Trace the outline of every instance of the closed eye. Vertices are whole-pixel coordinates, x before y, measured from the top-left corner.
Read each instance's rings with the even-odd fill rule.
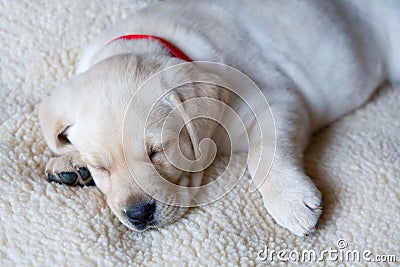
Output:
[[[105,174],[110,175],[110,173],[108,169],[104,167],[100,166],[95,166],[88,164],[89,169],[104,173]]]
[[[113,164],[113,162],[112,158],[110,154],[106,152],[97,152],[96,155],[91,153],[81,155],[82,159],[87,165],[87,166],[91,172],[98,172],[109,176],[110,174],[110,170]]]

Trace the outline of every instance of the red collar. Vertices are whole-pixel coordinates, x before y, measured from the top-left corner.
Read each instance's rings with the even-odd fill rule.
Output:
[[[114,39],[109,43],[111,43],[115,41],[123,39],[124,40],[145,39],[149,39],[158,41],[161,45],[169,51],[171,55],[177,58],[190,62],[192,62],[192,60],[176,47],[164,39],[161,38],[156,36],[139,34],[129,34],[131,35],[126,35],[118,37]]]

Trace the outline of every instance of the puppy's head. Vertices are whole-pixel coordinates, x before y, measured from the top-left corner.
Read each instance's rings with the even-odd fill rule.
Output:
[[[205,159],[209,148],[204,139],[211,138],[217,126],[212,120],[193,118],[200,113],[202,117],[217,118],[223,114],[223,108],[198,99],[211,99],[226,102],[227,92],[218,85],[218,78],[200,69],[193,63],[174,71],[161,71],[180,62],[176,59],[162,56],[146,57],[127,55],[118,55],[98,63],[88,71],[78,75],[55,90],[52,95],[41,104],[39,115],[41,126],[46,142],[53,151],[60,154],[77,150],[88,167],[98,187],[106,196],[107,202],[120,221],[132,229],[141,231],[151,227],[157,227],[173,222],[184,214],[194,197],[196,190],[179,190],[202,185],[202,171],[207,164]],[[185,83],[188,79],[214,81],[216,83]]]

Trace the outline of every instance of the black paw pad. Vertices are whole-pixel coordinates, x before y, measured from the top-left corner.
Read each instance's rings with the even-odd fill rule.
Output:
[[[86,167],[82,167],[78,168],[78,170],[81,176],[84,181],[92,177],[91,176],[91,175],[89,171]]]
[[[56,178],[56,176],[55,175],[51,173],[47,173],[47,177],[50,182],[53,182],[60,183]]]
[[[84,185],[85,186],[96,186],[96,185],[93,179],[92,178],[89,182]]]
[[[63,183],[70,186],[75,185],[76,181],[77,183],[78,175],[76,173],[72,172],[60,172],[58,175],[62,183]]]

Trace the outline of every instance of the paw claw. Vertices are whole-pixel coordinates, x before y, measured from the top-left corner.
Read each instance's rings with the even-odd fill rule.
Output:
[[[314,232],[308,232],[304,234],[303,238],[306,239],[310,238],[311,237],[314,235]]]
[[[318,205],[315,205],[312,207],[306,203],[304,202],[303,202],[306,207],[310,210],[313,211],[318,210],[322,210],[322,206]]]
[[[56,176],[49,171],[46,176],[47,176],[48,181],[50,182],[54,182],[60,184],[62,183],[56,178]]]
[[[50,182],[56,182],[57,181],[54,175],[50,173],[47,173],[47,177]]]

